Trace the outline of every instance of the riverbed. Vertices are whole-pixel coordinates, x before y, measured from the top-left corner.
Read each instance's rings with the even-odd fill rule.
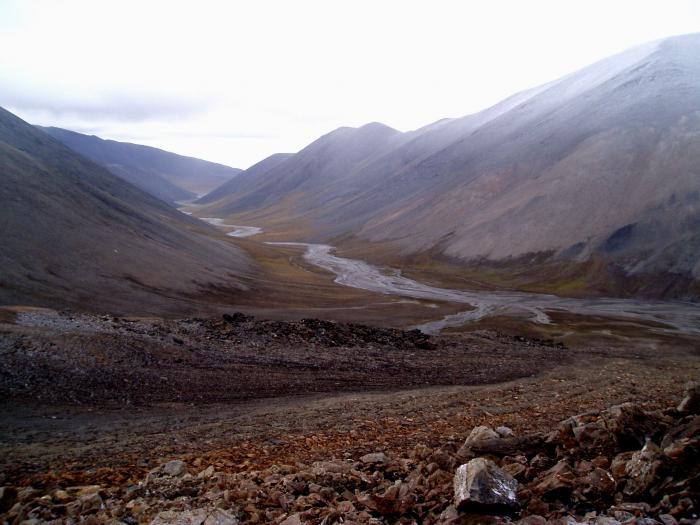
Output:
[[[444,288],[427,285],[403,276],[399,269],[377,267],[364,261],[336,256],[331,245],[291,242],[267,242],[271,245],[299,246],[305,249],[304,258],[307,262],[333,273],[337,284],[379,293],[417,299],[460,303],[470,306],[464,311],[446,316],[441,319],[418,325],[414,327],[426,333],[436,333],[448,327],[455,327],[487,317],[502,316],[518,318],[541,324],[551,324],[550,314],[557,311],[588,316],[604,316],[649,325],[651,329],[663,332],[677,332],[689,334],[700,334],[700,305],[688,302],[608,298],[573,298],[513,291],[473,291]],[[226,235],[238,237],[247,237],[261,232],[262,228],[224,224],[222,219],[212,218],[202,218],[215,226],[235,228]]]

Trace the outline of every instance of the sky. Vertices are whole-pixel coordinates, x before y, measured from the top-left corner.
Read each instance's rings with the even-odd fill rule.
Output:
[[[542,84],[635,45],[669,36],[700,31],[700,0],[608,0],[450,1],[444,0],[256,1],[0,0],[0,105],[33,124],[52,125],[111,139],[140,143],[245,169],[275,152],[293,152],[339,126],[358,126],[377,120],[405,132],[446,117],[457,117],[477,112],[518,91]]]

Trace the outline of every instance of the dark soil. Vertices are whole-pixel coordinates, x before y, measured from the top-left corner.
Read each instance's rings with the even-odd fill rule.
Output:
[[[429,385],[474,385],[506,381],[530,375],[569,358],[561,346],[535,339],[517,338],[493,332],[482,332],[463,337],[431,337],[417,332],[307,319],[295,322],[257,320],[240,313],[226,314],[220,319],[138,320],[68,313],[28,312],[17,314],[15,324],[3,324],[0,342],[0,396],[8,400],[34,401],[51,404],[104,405],[143,405],[166,402],[209,403],[325,392],[394,390]]]

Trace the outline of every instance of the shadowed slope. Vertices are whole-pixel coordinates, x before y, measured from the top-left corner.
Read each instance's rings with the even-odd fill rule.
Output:
[[[0,268],[0,303],[5,304],[26,304],[46,306],[71,306],[82,309],[105,311],[154,312],[185,311],[192,308],[189,297],[214,284],[234,290],[243,288],[241,278],[249,274],[251,269],[248,257],[213,229],[185,215],[116,177],[103,168],[76,154],[49,136],[0,108]]]
[[[207,192],[238,175],[242,170],[195,158],[180,155],[152,147],[104,139],[54,127],[39,127],[44,131],[71,149],[107,168],[120,177],[167,202],[190,199],[201,193]]]

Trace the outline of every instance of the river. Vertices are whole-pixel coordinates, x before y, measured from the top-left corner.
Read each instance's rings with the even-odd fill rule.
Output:
[[[467,291],[430,286],[406,277],[397,269],[379,268],[364,261],[339,257],[333,253],[334,248],[330,245],[289,242],[268,242],[267,244],[305,247],[304,257],[309,263],[333,273],[337,284],[384,294],[420,299],[468,304],[471,309],[414,327],[426,333],[436,333],[445,328],[458,326],[486,317],[500,315],[527,319],[540,324],[550,324],[548,312],[559,311],[582,315],[612,317],[634,322],[659,324],[658,331],[700,334],[700,305],[688,302],[607,298],[569,298],[545,294],[538,294],[513,291]],[[220,219],[207,218],[201,219],[218,226],[236,228],[227,235],[245,237],[261,232],[260,227],[227,225]]]
[[[217,218],[199,218],[199,219],[216,226],[227,228],[234,228],[234,230],[226,233],[226,235],[239,238],[252,236],[262,232],[262,228],[253,226],[242,226],[227,224],[223,223],[223,219]]]

